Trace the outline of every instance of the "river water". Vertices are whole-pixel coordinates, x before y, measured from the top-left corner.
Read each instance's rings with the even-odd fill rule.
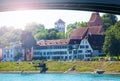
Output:
[[[0,81],[120,81],[120,75],[112,75],[108,74],[110,75],[106,74],[0,74]]]

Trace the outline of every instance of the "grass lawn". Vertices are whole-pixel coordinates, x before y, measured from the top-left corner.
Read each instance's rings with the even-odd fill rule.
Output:
[[[65,71],[72,67],[72,66],[76,65],[76,69],[78,72],[91,71],[95,71],[93,70],[98,69],[108,71],[115,71],[120,72],[120,61],[114,61],[110,62],[110,61],[105,62],[99,61],[91,61],[93,62],[87,61],[83,61],[67,62],[63,62],[51,61],[47,61],[45,62],[48,68],[48,71]],[[41,68],[35,68],[34,66],[38,64],[38,62],[32,62],[34,63],[28,62],[19,62],[21,63],[13,62],[0,62],[0,71],[23,71],[21,70],[28,71],[36,71],[40,69]]]

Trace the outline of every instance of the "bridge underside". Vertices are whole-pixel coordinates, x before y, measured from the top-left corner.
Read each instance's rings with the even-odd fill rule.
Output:
[[[120,1],[118,0],[58,0],[60,1],[56,0],[0,0],[0,12],[6,11],[21,10],[31,10],[35,9],[33,10],[38,9],[58,9],[73,10],[77,10],[92,11],[103,12],[116,14],[120,14]]]

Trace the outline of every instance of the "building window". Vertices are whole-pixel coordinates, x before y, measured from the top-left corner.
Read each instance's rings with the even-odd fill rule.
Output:
[[[84,52],[88,53],[91,53],[91,50],[87,50]]]
[[[84,45],[80,45],[80,48],[84,48]]]
[[[84,40],[82,43],[84,44]]]
[[[100,51],[99,49],[99,53],[102,53],[101,49]]]
[[[72,59],[71,55],[70,57],[69,55],[69,59]]]
[[[89,48],[88,44],[87,46],[86,44],[86,48]]]
[[[40,52],[40,55],[42,55],[42,52]]]
[[[88,50],[86,51],[90,53],[91,51],[92,50]]]
[[[78,53],[82,53],[82,50],[79,50]]]
[[[11,57],[12,59],[12,54]]]
[[[46,55],[46,52],[44,52],[44,55]]]
[[[92,55],[88,54],[84,56],[89,57]]]
[[[47,55],[49,55],[49,52],[47,52]]]
[[[4,55],[4,58],[6,58],[6,55]]]
[[[65,56],[65,59],[67,59],[67,56]]]
[[[75,54],[77,54],[77,51],[75,50],[72,52]]]
[[[78,56],[74,56],[74,59],[78,58],[76,57]]]
[[[67,54],[67,51],[65,51],[65,54]]]
[[[72,54],[72,51],[69,51],[69,54]]]
[[[47,58],[48,59],[50,59],[49,55]]]

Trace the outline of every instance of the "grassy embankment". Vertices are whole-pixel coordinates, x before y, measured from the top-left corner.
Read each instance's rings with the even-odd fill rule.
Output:
[[[75,65],[76,65],[76,69],[78,72],[93,71],[96,69],[104,70],[107,71],[111,72],[112,71],[120,72],[120,61],[114,62],[108,62],[110,61],[105,62],[99,61],[101,62],[97,61],[90,62],[86,61],[88,62],[84,61],[68,62],[60,62],[52,61],[48,61],[46,62],[48,69],[48,71],[65,71]],[[23,71],[21,70],[28,71],[35,71],[40,69],[38,68],[33,67],[38,64],[36,63],[32,64],[29,62],[21,62],[18,64],[15,62],[1,62],[0,65],[0,71]]]

